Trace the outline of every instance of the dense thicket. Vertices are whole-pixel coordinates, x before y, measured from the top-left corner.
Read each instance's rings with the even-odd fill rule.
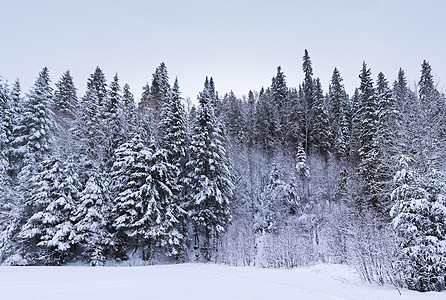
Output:
[[[423,61],[420,82],[411,90],[401,68],[392,86],[382,72],[373,80],[371,71],[364,62],[359,74],[359,86],[351,97],[346,93],[340,71],[335,67],[327,93],[323,91],[321,81],[314,76],[309,52],[305,50],[302,65],[304,81],[289,88],[284,71],[279,66],[270,86],[239,99],[231,92],[219,97],[212,77],[206,79],[196,107],[185,109],[177,78],[171,87],[165,63],[161,63],[146,86],[137,106],[127,83],[122,88],[117,73],[109,84],[98,66],[88,79],[86,93],[80,98],[68,70],[52,88],[48,68],[43,68],[30,92],[23,96],[18,80],[11,86],[0,79],[0,262],[11,265],[59,265],[78,260],[101,266],[114,260],[159,262],[208,261],[269,267],[291,267],[321,262],[354,264],[366,280],[403,286],[422,291],[445,289],[446,259],[446,98],[436,87],[429,62]]]

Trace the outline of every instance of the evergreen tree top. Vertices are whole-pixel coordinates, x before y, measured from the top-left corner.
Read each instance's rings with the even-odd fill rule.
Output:
[[[435,90],[435,87],[433,77],[431,73],[432,71],[430,64],[425,59],[422,64],[421,75],[419,83],[419,94],[420,98],[422,101],[426,101],[428,97],[432,96]]]
[[[303,63],[303,71],[305,75],[305,80],[308,81],[313,76],[313,72],[311,60],[309,55],[307,49],[304,50]]]

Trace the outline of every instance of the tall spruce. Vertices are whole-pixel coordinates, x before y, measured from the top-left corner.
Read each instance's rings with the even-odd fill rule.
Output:
[[[69,70],[67,70],[56,84],[56,89],[54,93],[53,100],[53,110],[56,114],[60,114],[62,118],[63,117],[68,117],[73,118],[76,110],[78,106],[78,100],[75,87],[73,81],[72,77]]]
[[[377,185],[378,183],[376,168],[379,165],[380,155],[376,132],[379,125],[378,106],[376,94],[371,76],[371,72],[364,61],[362,70],[359,76],[361,81],[360,86],[359,120],[359,145],[358,154],[360,161],[358,168],[358,173],[363,181],[363,198],[362,208],[371,207],[378,210],[379,202],[379,194]]]
[[[288,120],[289,110],[289,104],[288,89],[286,85],[285,75],[282,71],[280,66],[278,66],[276,76],[272,78],[271,93],[271,97],[273,102],[276,107],[277,111],[278,123],[278,130],[279,138],[282,144],[286,143],[287,132],[289,131],[289,126],[291,125]]]
[[[398,269],[401,274],[405,284],[408,288],[424,292],[435,290],[439,291],[445,289],[446,261],[446,250],[443,246],[446,240],[446,226],[444,221],[446,217],[446,192],[445,175],[433,169],[424,174],[418,173],[413,167],[413,163],[410,158],[403,156],[400,161],[400,169],[394,177],[396,187],[392,194],[392,198],[395,202],[391,212],[394,228],[398,236],[399,250],[398,256],[399,260]]]
[[[326,102],[326,98],[324,97],[321,85],[319,78],[317,78],[314,83],[314,95],[312,96],[313,100],[313,112],[314,116],[312,134],[313,147],[317,153],[322,155],[326,158],[331,148],[330,139],[331,141],[331,136],[329,120],[327,107]]]
[[[203,91],[198,96],[199,104],[195,126],[191,139],[190,154],[190,160],[187,164],[190,170],[187,180],[189,188],[189,216],[194,225],[195,242],[195,246],[202,251],[205,259],[209,260],[212,252],[211,250],[212,242],[221,233],[225,231],[231,219],[230,206],[230,201],[232,197],[232,179],[229,167],[229,163],[223,141],[222,133],[217,120],[214,115],[214,109],[212,104],[215,94],[212,87],[206,79]],[[204,238],[204,244],[198,243],[200,237]]]
[[[78,183],[76,174],[72,167],[66,164],[57,156],[53,156],[45,161],[41,171],[33,177],[31,192],[27,197],[25,205],[26,221],[21,230],[19,237],[21,241],[23,253],[22,254],[28,264],[34,264],[59,265],[66,263],[73,257],[73,249],[75,234],[74,226],[71,218],[74,210],[78,195]]]
[[[311,132],[312,134],[313,112],[313,106],[314,88],[313,73],[312,64],[307,49],[305,49],[303,59],[303,63],[302,67],[304,74],[304,80],[302,86],[303,98],[301,99],[302,105],[303,117],[302,122],[303,142],[304,148],[307,154],[310,148],[312,141]]]

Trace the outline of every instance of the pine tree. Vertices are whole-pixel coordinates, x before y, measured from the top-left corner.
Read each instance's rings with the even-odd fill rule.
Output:
[[[206,259],[210,259],[211,255],[211,241],[214,237],[217,238],[219,233],[224,232],[231,219],[229,207],[229,202],[232,196],[232,188],[233,184],[229,168],[229,164],[223,142],[221,130],[215,118],[213,109],[212,102],[214,96],[212,88],[206,80],[204,89],[200,94],[198,98],[200,104],[197,114],[197,118],[193,134],[191,139],[190,154],[191,158],[188,164],[190,171],[188,175],[187,183],[189,187],[189,215],[194,227],[194,232],[197,243],[199,235],[203,235],[205,239],[204,245],[201,249]]]

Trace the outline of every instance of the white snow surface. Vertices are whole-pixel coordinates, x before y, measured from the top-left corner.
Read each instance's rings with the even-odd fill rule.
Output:
[[[17,300],[28,299],[105,299],[109,300],[118,299],[148,299],[152,300],[161,299],[225,300],[240,299],[246,300],[277,299],[416,299],[446,299],[446,292],[437,292],[421,293],[402,289],[400,294],[396,288],[389,286],[380,286],[363,282],[352,268],[345,266],[324,264],[306,268],[286,269],[266,269],[251,267],[232,267],[209,264],[183,264],[181,265],[163,265],[139,267],[97,267],[75,266],[53,267],[0,267],[0,299],[13,299]]]

